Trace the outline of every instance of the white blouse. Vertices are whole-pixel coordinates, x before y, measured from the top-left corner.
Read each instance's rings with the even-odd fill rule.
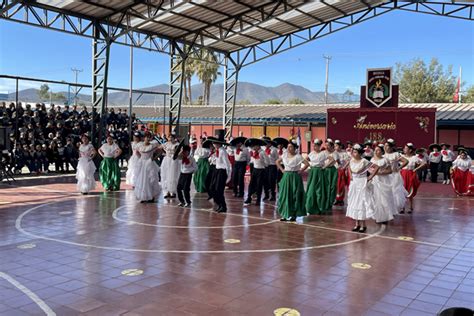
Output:
[[[103,153],[105,158],[113,158],[116,156],[118,149],[119,151],[119,146],[115,143],[114,143],[111,145],[107,144],[109,143],[104,143],[100,148],[100,149]]]
[[[453,163],[453,167],[456,168],[460,169],[461,171],[465,171],[470,169],[472,164],[472,161],[470,157],[465,158],[467,159],[462,159],[461,157],[457,157],[455,161]]]
[[[90,144],[86,144],[88,145],[81,144],[79,148],[79,152],[80,158],[86,158],[91,159],[92,152],[94,148],[92,144],[88,143]]]
[[[394,152],[390,153],[385,153],[383,157],[387,159],[391,165],[392,171],[393,172],[395,172],[399,170],[399,161],[398,161],[401,156],[402,155],[398,152]]]
[[[202,159],[208,158],[210,154],[210,150],[208,148],[198,147],[194,153],[194,157],[195,155],[198,159],[200,158],[204,158]]]
[[[432,163],[439,163],[441,160],[442,156],[440,152],[431,152],[429,155],[429,161]]]
[[[166,142],[163,146],[163,150],[165,151],[166,155],[166,156],[171,158],[173,157],[176,150],[179,145],[178,143],[173,143],[169,141],[170,142]]]
[[[313,151],[308,155],[310,167],[320,167],[320,168],[324,166],[327,159],[327,157],[325,153],[325,151],[317,152]]]
[[[238,149],[235,149],[235,161],[238,162],[249,162],[250,160],[250,153],[248,149],[247,148],[242,146],[239,150],[239,153],[237,153]]]
[[[370,162],[377,165],[380,169],[381,170],[387,169],[392,166],[387,158],[376,159],[375,157],[371,159]]]
[[[409,170],[413,170],[419,165],[422,163],[422,160],[416,155],[410,157],[404,156],[403,157],[408,160],[408,164],[402,169]]]
[[[136,151],[138,151],[140,147],[143,143],[144,142],[135,142],[135,141],[131,143],[132,150],[132,154],[135,155],[136,153]]]
[[[285,169],[283,170],[288,171],[300,171],[301,169],[301,165],[303,162],[304,158],[299,154],[295,154],[295,156],[291,157],[289,157],[288,153],[284,153],[282,157],[282,161]]]
[[[216,169],[222,169],[226,170],[228,178],[230,176],[232,168],[228,156],[226,149],[225,149],[222,147],[221,147],[217,150],[219,150],[219,156],[215,155],[213,156],[216,156]]]
[[[337,164],[337,168],[342,168],[345,164],[351,160],[351,157],[349,153],[345,151],[340,151],[339,153],[338,151],[339,161]]]
[[[454,154],[451,150],[447,149],[441,151],[442,157],[443,162],[449,162],[454,160],[455,159],[455,155]]]
[[[269,159],[264,150],[260,149],[259,152],[259,159],[252,157],[251,158],[251,163],[253,163],[255,169],[265,169],[269,164]],[[251,156],[255,152],[252,150],[251,152]]]
[[[362,159],[358,161],[354,160],[356,159],[351,159],[350,164],[349,164],[352,175],[352,177],[359,178],[367,177],[367,172],[372,163],[365,159]]]

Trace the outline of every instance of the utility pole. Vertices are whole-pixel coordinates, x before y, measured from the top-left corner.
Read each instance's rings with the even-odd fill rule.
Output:
[[[78,74],[81,72],[83,72],[83,69],[81,69],[71,68],[71,71],[75,73],[75,86],[74,101],[74,105],[77,106],[77,95],[78,91],[77,87],[78,79]]]
[[[329,70],[329,65],[330,61],[332,58],[331,56],[323,55],[323,58],[326,59],[326,73],[325,90],[325,103],[327,106],[328,102],[328,88]]]

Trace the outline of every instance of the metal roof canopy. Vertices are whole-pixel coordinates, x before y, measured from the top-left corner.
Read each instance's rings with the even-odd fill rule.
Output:
[[[102,106],[102,114],[106,106],[103,96],[106,91],[110,45],[115,43],[171,54],[170,89],[170,109],[172,116],[170,125],[179,125],[185,58],[203,59],[211,52],[215,62],[225,66],[224,111],[223,125],[231,131],[239,70],[243,67],[311,41],[394,10],[401,10],[473,20],[474,2],[441,0],[436,1],[372,0],[329,0],[311,1],[297,0],[261,1],[249,0],[195,0],[189,1],[153,0],[1,0],[0,5],[0,18],[93,38],[93,106]]]

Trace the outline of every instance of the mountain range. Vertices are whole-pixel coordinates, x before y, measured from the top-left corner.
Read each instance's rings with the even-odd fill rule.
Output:
[[[275,99],[279,100],[283,103],[288,103],[289,100],[297,98],[301,100],[305,103],[324,103],[324,92],[314,92],[302,86],[288,83],[285,83],[275,87],[269,87],[247,82],[239,82],[237,90],[237,103],[254,104],[262,104],[271,99]],[[134,94],[134,104],[139,105],[158,105],[163,104],[163,96],[158,95],[144,94],[141,96]],[[128,105],[128,92],[114,92],[109,89],[108,101],[110,105]],[[211,86],[210,104],[215,105],[222,104],[223,100],[223,84],[215,84]],[[359,96],[356,94],[349,96],[339,93],[329,93],[327,102],[332,103],[353,102],[358,100]],[[19,91],[19,99],[24,102],[39,102],[38,93],[38,89],[31,88]],[[203,84],[194,84],[191,90],[194,103],[203,93]],[[169,92],[169,87],[166,83],[141,89],[143,90],[157,92]],[[90,104],[91,96],[87,94],[80,94],[78,96],[78,103]],[[15,93],[9,93],[8,100],[15,100]],[[67,98],[68,92],[58,92]]]

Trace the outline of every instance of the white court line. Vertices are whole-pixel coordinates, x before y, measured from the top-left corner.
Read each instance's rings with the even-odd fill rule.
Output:
[[[19,282],[7,274],[2,272],[0,272],[0,278],[4,279],[26,295],[36,304],[43,310],[46,315],[51,316],[55,316],[56,314],[45,302],[34,293]]]
[[[21,224],[24,217],[31,212],[39,208],[56,203],[54,201],[49,203],[43,204],[29,209],[24,212],[16,219],[15,226],[18,231],[28,236],[38,239],[57,242],[65,244],[98,249],[113,250],[131,252],[158,253],[204,253],[209,254],[232,253],[267,253],[284,252],[317,249],[335,247],[355,243],[375,237],[380,234],[386,229],[383,225],[376,233],[360,238],[344,242],[323,245],[292,248],[264,249],[248,250],[177,250],[169,249],[171,250],[150,249],[128,248],[92,245],[92,244],[79,243],[56,238],[48,237],[31,233],[22,228]]]
[[[187,229],[213,229],[236,228],[267,225],[273,223],[280,221],[278,220],[271,220],[261,223],[250,224],[238,225],[211,226],[183,226],[163,225],[146,223],[123,219],[118,216],[118,212],[129,205],[125,205],[119,207],[113,211],[112,216],[114,219],[120,222],[124,222],[130,224],[153,227],[164,228]],[[212,209],[194,208],[193,207],[192,211],[199,211],[213,214]],[[166,206],[179,207],[172,205],[168,205]],[[265,220],[265,218],[258,218],[261,220]]]

